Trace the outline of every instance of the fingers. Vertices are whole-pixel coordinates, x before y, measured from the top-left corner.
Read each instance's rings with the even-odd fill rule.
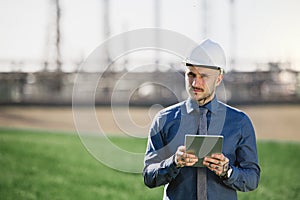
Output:
[[[187,153],[186,150],[185,146],[179,146],[175,154],[175,162],[178,167],[191,166],[193,166],[198,160],[198,159],[195,155],[191,153]]]
[[[222,154],[212,154],[211,157],[221,161],[223,162],[227,162],[230,160],[227,158]]]
[[[229,159],[227,158],[222,154],[214,154],[209,157],[205,157],[203,163],[203,165],[207,167],[209,169],[215,173],[219,176],[223,176],[227,171],[229,167]]]
[[[222,154],[213,154],[209,157],[205,157],[204,161],[214,164],[219,165],[223,165],[228,162],[229,162],[229,159],[227,158]]]

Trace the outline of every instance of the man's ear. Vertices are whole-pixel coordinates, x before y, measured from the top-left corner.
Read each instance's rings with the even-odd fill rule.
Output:
[[[219,74],[216,81],[216,86],[219,86],[223,79],[223,74]]]

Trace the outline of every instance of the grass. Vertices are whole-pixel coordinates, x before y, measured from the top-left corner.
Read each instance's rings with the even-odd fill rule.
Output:
[[[85,149],[77,135],[49,133],[35,131],[6,129],[2,128],[0,131],[0,164],[1,168],[0,177],[0,198],[3,199],[134,199],[162,199],[163,188],[149,189],[144,186],[141,174],[133,174],[120,172],[109,168],[102,164],[90,155]],[[258,142],[259,155],[262,171],[260,184],[258,189],[252,192],[246,193],[239,193],[239,200],[254,199],[270,200],[295,199],[300,199],[300,185],[299,181],[300,177],[298,170],[300,165],[299,155],[300,149],[300,143],[266,142]],[[112,137],[111,141],[120,147],[129,151],[144,152],[146,143],[146,140],[117,137]]]

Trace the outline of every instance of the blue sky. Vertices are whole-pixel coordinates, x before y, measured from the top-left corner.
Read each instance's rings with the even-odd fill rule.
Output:
[[[235,0],[235,10],[236,44],[235,53],[237,61],[241,68],[269,61],[292,61],[292,67],[300,70],[300,22],[300,0]],[[51,24],[51,0],[0,0],[0,61],[20,60],[26,62],[40,62],[48,56],[51,48],[51,35],[53,30]],[[65,63],[64,70],[69,71],[74,70],[73,62],[78,62],[89,55],[98,45],[105,41],[103,30],[103,15],[102,11],[103,1],[99,0],[60,0],[62,12],[62,56]],[[203,0],[161,0],[160,5],[161,16],[160,21],[160,27],[178,32],[196,41],[200,41],[204,38],[203,31]],[[111,36],[130,30],[149,27],[155,27],[154,18],[154,0],[110,0],[110,8]],[[231,57],[230,7],[229,0],[209,0],[207,6],[207,36],[221,43],[227,53],[227,57]],[[31,64],[24,67],[20,70],[36,70],[40,66]],[[0,63],[0,71],[12,70]]]

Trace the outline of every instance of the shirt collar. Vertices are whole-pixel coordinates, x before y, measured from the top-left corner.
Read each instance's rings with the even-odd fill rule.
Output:
[[[219,103],[216,97],[214,97],[211,101],[206,104],[201,107],[203,107],[207,108],[210,112],[215,114],[217,111],[218,105]],[[199,106],[197,102],[191,98],[188,98],[187,102],[186,103],[186,107],[187,113],[190,113],[195,110],[198,111],[199,111]]]

